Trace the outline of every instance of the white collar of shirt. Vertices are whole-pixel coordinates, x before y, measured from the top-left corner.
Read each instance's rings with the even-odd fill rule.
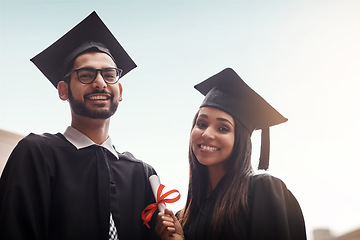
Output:
[[[81,149],[92,145],[96,145],[101,146],[105,148],[111,152],[118,160],[120,158],[119,157],[111,142],[111,138],[109,137],[100,145],[94,142],[84,134],[72,127],[70,125],[65,131],[63,135],[68,141],[78,149]]]

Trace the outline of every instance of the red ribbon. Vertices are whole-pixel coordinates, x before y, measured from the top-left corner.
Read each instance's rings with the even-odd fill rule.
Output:
[[[180,194],[178,190],[171,190],[167,192],[162,195],[161,193],[165,186],[161,184],[160,185],[157,191],[157,202],[155,203],[150,204],[143,210],[141,214],[141,218],[144,224],[150,229],[150,227],[148,223],[151,219],[152,216],[158,207],[158,205],[162,203],[166,205],[166,203],[173,203],[179,200],[180,198]],[[164,198],[174,193],[178,193],[178,196],[174,198],[166,199]]]

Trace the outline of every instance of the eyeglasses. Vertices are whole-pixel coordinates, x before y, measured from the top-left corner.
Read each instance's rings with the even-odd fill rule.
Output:
[[[107,84],[116,84],[119,80],[121,76],[122,72],[122,69],[114,68],[94,69],[95,68],[85,67],[83,68],[76,69],[65,75],[65,78],[69,77],[72,73],[76,72],[79,81],[84,84],[90,84],[96,79],[98,71],[99,71],[104,80]]]

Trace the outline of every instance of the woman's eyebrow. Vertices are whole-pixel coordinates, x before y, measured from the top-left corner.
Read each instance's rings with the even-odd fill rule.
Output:
[[[208,118],[208,115],[204,114],[200,114],[198,117]]]
[[[233,126],[235,125],[229,120],[228,119],[219,117],[220,118],[216,118],[217,121],[227,122]],[[198,118],[202,117],[200,118],[204,118],[208,119],[208,115],[204,114],[200,114],[198,117]]]
[[[225,118],[220,118],[222,117],[216,119],[219,121],[227,122],[233,126],[234,126],[232,122],[229,120]]]

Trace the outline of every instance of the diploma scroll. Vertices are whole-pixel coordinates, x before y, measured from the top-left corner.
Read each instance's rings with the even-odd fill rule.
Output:
[[[163,190],[165,186],[161,184],[158,176],[157,175],[153,175],[149,177],[149,180],[156,202],[148,205],[142,212],[141,214],[141,218],[144,224],[149,228],[150,228],[149,224],[148,224],[152,217],[157,208],[160,212],[164,212],[166,203],[173,203],[179,200],[180,198],[180,194],[178,190],[171,190],[163,194],[162,193]],[[174,193],[178,193],[177,197],[171,198],[165,198]]]
[[[160,186],[160,180],[158,176],[157,175],[153,175],[149,177],[149,181],[155,198],[156,202],[158,202],[157,195],[158,190]],[[163,213],[166,207],[164,203],[159,203],[158,206],[158,210]]]

